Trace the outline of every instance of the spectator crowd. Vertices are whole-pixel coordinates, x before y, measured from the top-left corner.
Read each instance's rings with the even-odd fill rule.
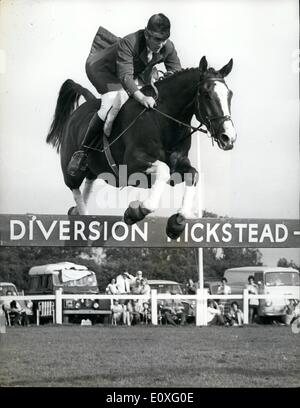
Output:
[[[126,271],[114,278],[113,277],[105,290],[106,294],[117,295],[133,294],[134,295],[144,295],[145,299],[131,299],[124,301],[125,300],[114,299],[111,307],[112,317],[112,324],[116,325],[119,323],[130,325],[138,324],[142,322],[148,324],[151,318],[150,315],[150,308],[149,301],[151,290],[147,280],[143,275],[142,271],[138,270],[135,276]]]

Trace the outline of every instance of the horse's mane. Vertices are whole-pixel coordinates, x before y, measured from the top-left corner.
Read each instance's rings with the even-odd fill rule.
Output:
[[[168,82],[175,80],[173,79],[179,77],[188,72],[192,72],[199,71],[199,67],[193,67],[191,68],[184,68],[178,71],[177,71],[166,77],[162,78],[155,82],[155,85],[166,84],[168,84]],[[222,77],[219,71],[215,70],[215,69],[211,67],[207,69],[203,75],[203,79],[210,76],[214,76],[220,78]]]
[[[199,70],[198,66],[197,68],[193,67],[191,68],[184,68],[171,74],[166,77],[164,77],[156,82],[157,83],[166,83],[175,78],[184,74],[184,73],[191,72]]]

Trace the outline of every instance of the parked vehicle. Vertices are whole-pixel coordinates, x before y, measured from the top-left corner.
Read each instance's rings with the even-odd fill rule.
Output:
[[[6,296],[7,292],[12,292],[13,297],[18,295],[18,291],[16,287],[13,283],[9,282],[0,282],[0,296]],[[1,303],[1,299],[0,301]]]
[[[110,300],[106,300],[81,299],[80,295],[85,294],[99,294],[99,290],[95,273],[85,266],[76,264],[69,262],[60,262],[60,263],[41,265],[32,267],[29,271],[29,278],[30,278],[28,294],[36,295],[43,294],[55,294],[56,290],[62,289],[63,294],[73,294],[79,296],[74,299],[63,299],[63,318],[64,322],[72,321],[77,322],[87,318],[94,322],[99,321],[111,314],[110,309]],[[44,301],[36,301],[34,306],[38,307],[38,302]]]
[[[174,281],[164,280],[148,280],[148,284],[150,285],[151,289],[156,289],[158,294],[162,294],[169,293],[172,295],[179,295],[183,294],[181,286],[178,282]],[[192,321],[195,317],[195,301],[189,300],[178,300],[176,304],[182,304],[184,307],[185,313],[187,316],[187,321]],[[158,300],[158,307],[161,308],[163,307],[166,301],[164,300]]]
[[[284,300],[284,296],[291,296],[295,299],[299,299],[300,295],[300,286],[299,271],[292,268],[260,266],[252,266],[250,267],[246,267],[230,268],[225,271],[224,276],[227,280],[233,294],[242,294],[244,289],[248,282],[248,276],[253,275],[256,283],[258,286],[258,293],[261,294],[270,295],[269,299],[260,299],[259,304],[258,313],[260,317],[274,316],[281,316],[285,314],[285,307],[288,300]],[[270,298],[274,295],[279,297],[272,298]]]

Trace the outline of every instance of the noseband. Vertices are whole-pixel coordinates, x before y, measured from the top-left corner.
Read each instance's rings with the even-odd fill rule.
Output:
[[[201,84],[208,81],[217,81],[222,83],[225,84],[225,82],[223,78],[212,77],[213,78],[207,78],[200,81],[197,88],[196,98],[195,105],[195,112],[196,116],[200,123],[200,126],[205,125],[211,135],[212,141],[216,141],[219,146],[220,146],[220,141],[217,135],[220,128],[223,124],[224,122],[230,120],[232,123],[231,115],[219,115],[211,116],[205,115],[204,118],[201,114],[200,106],[199,104],[199,100],[201,96],[200,87]],[[217,129],[214,128],[212,124],[213,121],[219,121]]]

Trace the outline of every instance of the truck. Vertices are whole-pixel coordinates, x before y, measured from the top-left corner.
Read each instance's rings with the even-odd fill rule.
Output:
[[[62,289],[63,294],[79,295],[75,299],[64,299],[62,304],[63,314],[63,322],[79,322],[85,319],[89,319],[92,323],[101,322],[107,322],[111,312],[111,303],[109,299],[82,299],[80,295],[92,294],[99,294],[99,290],[97,280],[95,273],[83,265],[79,265],[71,262],[61,262],[57,263],[34,266],[29,269],[29,286],[28,295],[34,295],[55,294],[56,290]],[[34,309],[43,309],[43,302],[50,302],[48,301],[34,301]]]

